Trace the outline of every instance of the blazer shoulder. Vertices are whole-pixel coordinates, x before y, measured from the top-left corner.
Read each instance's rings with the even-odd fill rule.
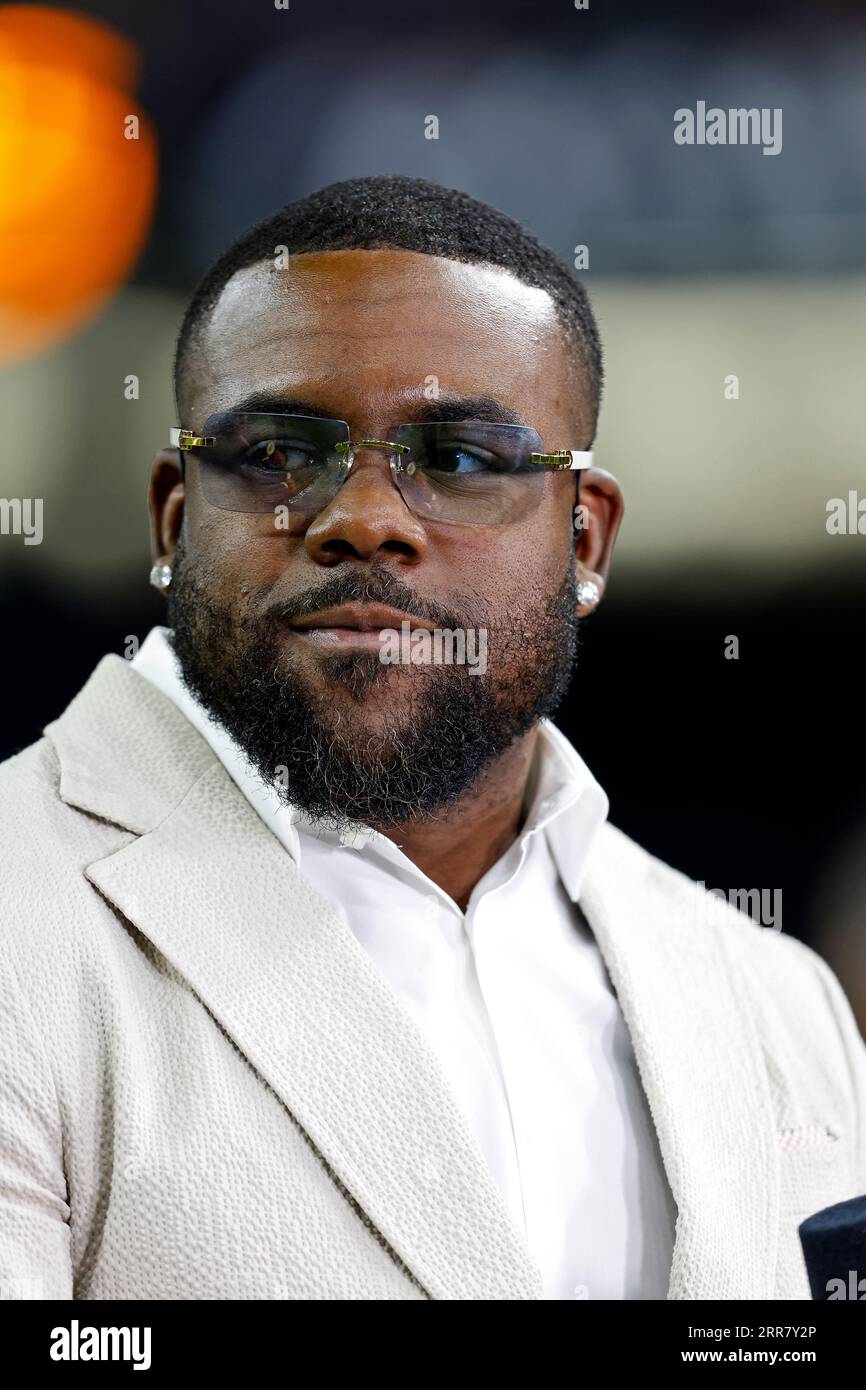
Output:
[[[738,994],[759,1037],[777,1087],[788,1095],[809,1093],[814,1113],[820,1114],[822,1102],[834,1098],[836,1111],[854,1118],[866,1178],[866,1048],[841,985],[831,969],[815,950],[783,931],[781,913],[774,911],[774,925],[762,925],[743,908],[758,906],[757,889],[731,890],[722,897],[649,853],[611,825],[606,830],[602,852],[608,857],[607,872],[629,880],[630,898],[640,911],[651,914],[660,936],[668,940],[680,959],[686,958],[696,987],[729,988]],[[791,1110],[791,1125],[796,1126],[796,1109]]]
[[[38,972],[55,952],[75,952],[74,940],[83,933],[94,910],[93,891],[83,875],[86,866],[127,843],[133,836],[121,827],[66,804],[60,794],[60,760],[51,739],[44,737],[0,764],[0,955],[11,950]]]
[[[0,877],[0,886],[16,863],[46,864],[68,856],[78,863],[80,841],[87,838],[87,828],[107,824],[64,800],[61,793],[61,763],[56,747],[50,738],[44,735],[40,739],[0,764],[0,863],[5,871]],[[122,833],[122,827],[114,825],[114,833]]]
[[[58,757],[49,739],[44,736],[0,763],[0,822],[13,824],[19,822],[21,804],[34,808],[45,799],[57,799],[59,795],[60,770]]]
[[[602,834],[610,869],[628,876],[634,888],[673,930],[694,927],[693,946],[696,952],[713,949],[718,943],[772,994],[792,1000],[802,989],[825,994],[828,977],[836,979],[815,950],[782,931],[783,920],[779,898],[769,898],[769,888],[716,888],[696,881],[652,854],[611,824],[604,826]]]

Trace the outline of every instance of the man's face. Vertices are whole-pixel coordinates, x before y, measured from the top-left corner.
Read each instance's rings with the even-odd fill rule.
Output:
[[[202,494],[196,461],[188,455],[185,485],[164,456],[156,464],[152,497],[155,549],[174,564],[170,618],[186,680],[238,739],[266,777],[288,768],[289,798],[330,823],[352,818],[382,827],[422,817],[457,800],[501,753],[555,707],[567,686],[576,647],[576,580],[592,569],[574,560],[575,474],[549,474],[535,512],[498,527],[435,523],[414,517],[393,483],[386,453],[364,449],[334,499],[301,530],[282,530],[272,514],[233,513],[212,507]],[[525,423],[540,432],[546,450],[587,447],[593,431],[587,383],[573,367],[550,297],[502,270],[402,251],[365,250],[296,255],[284,271],[265,261],[236,274],[218,300],[187,376],[182,426],[199,431],[212,412],[247,408],[301,414],[322,411],[349,424],[352,437],[388,440],[398,425],[422,418],[486,418]],[[487,672],[472,674],[467,667],[382,664],[368,641],[310,629],[310,617],[327,606],[377,601],[441,628],[486,630]],[[605,531],[615,533],[619,497],[602,485],[595,536],[582,542],[597,580],[606,565]]]

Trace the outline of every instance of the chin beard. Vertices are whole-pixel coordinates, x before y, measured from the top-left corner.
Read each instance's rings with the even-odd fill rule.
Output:
[[[340,832],[359,822],[381,831],[427,820],[455,806],[496,759],[542,718],[554,714],[567,690],[576,658],[578,635],[576,580],[570,565],[558,592],[493,625],[459,619],[424,601],[387,570],[331,572],[305,603],[258,615],[221,605],[208,590],[203,571],[191,563],[182,543],[175,554],[169,610],[174,645],[185,685],[232,737],[263,780],[274,787],[284,804],[301,809],[314,825]],[[466,665],[392,666],[381,663],[377,652],[336,653],[325,660],[332,693],[319,696],[282,641],[284,620],[325,607],[354,600],[382,602],[429,619],[444,628],[488,627],[491,661],[483,675]],[[365,707],[377,700],[375,727],[365,720]]]

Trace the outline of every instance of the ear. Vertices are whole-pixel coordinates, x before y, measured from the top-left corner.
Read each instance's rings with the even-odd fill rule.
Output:
[[[603,594],[614,546],[624,511],[624,498],[615,476],[604,470],[593,468],[579,472],[579,508],[577,515],[582,527],[575,538],[575,565],[578,581],[587,580],[596,584],[600,598]],[[596,604],[580,606],[578,613],[582,616],[592,611]]]
[[[157,455],[152,466],[148,495],[148,502],[150,517],[151,552],[154,561],[172,563],[183,518],[185,494],[182,459],[179,449],[165,448]]]

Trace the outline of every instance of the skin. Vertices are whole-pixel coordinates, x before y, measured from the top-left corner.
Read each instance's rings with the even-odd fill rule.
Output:
[[[254,391],[285,401],[305,400],[350,423],[352,438],[389,439],[395,425],[418,418],[429,376],[436,376],[443,396],[492,397],[539,431],[547,450],[588,447],[593,434],[591,402],[585,380],[570,355],[550,297],[503,270],[404,251],[360,250],[294,255],[287,271],[263,262],[235,274],[211,314],[186,380],[181,425],[199,431],[212,412],[232,409]],[[238,609],[249,603],[263,608],[312,588],[336,565],[387,567],[423,599],[459,609],[471,595],[481,599],[493,617],[515,611],[528,583],[555,593],[572,555],[578,580],[593,580],[603,592],[624,503],[617,481],[600,469],[582,473],[580,501],[589,509],[590,524],[578,538],[573,536],[574,475],[551,475],[535,514],[501,527],[449,527],[415,519],[394,487],[384,452],[361,450],[348,480],[330,504],[297,536],[275,529],[272,516],[232,513],[211,507],[201,493],[196,466],[183,483],[177,451],[164,449],[154,461],[149,496],[153,559],[171,563],[183,521],[188,552],[203,564],[214,593]],[[472,888],[515,839],[521,824],[523,795],[537,737],[537,726],[496,760],[453,810],[432,820],[384,831],[465,910]],[[374,689],[359,706],[329,681],[327,652],[316,640],[286,631],[287,656],[301,664],[306,679],[357,726],[359,739],[380,727],[383,691]],[[398,710],[418,669],[394,666],[389,677],[388,708]]]

